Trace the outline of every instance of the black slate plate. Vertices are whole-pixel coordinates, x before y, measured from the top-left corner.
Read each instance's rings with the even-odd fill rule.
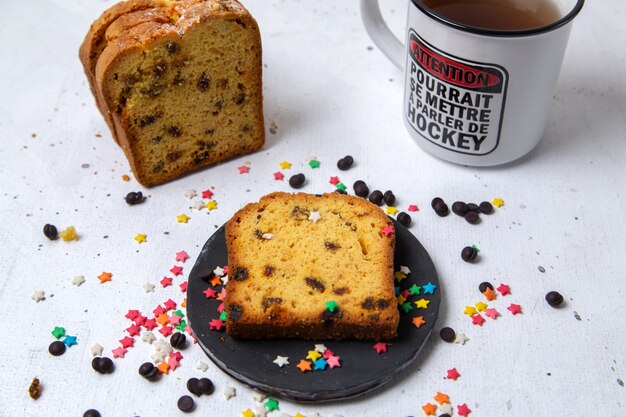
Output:
[[[317,402],[344,399],[362,395],[390,381],[405,368],[414,361],[431,332],[437,318],[440,302],[440,288],[435,268],[427,252],[417,239],[403,226],[393,220],[396,232],[395,271],[402,265],[407,266],[412,272],[398,284],[401,289],[407,289],[414,284],[422,286],[430,282],[437,286],[434,294],[411,296],[408,301],[412,303],[422,298],[431,301],[427,309],[415,309],[407,313],[400,312],[399,336],[390,342],[387,353],[379,354],[372,348],[374,342],[368,341],[257,340],[235,340],[222,331],[211,331],[208,324],[210,320],[220,317],[217,311],[220,302],[215,299],[206,299],[203,291],[211,285],[201,277],[218,266],[227,265],[227,253],[223,226],[216,231],[205,244],[189,276],[187,300],[187,316],[200,346],[213,362],[225,372],[238,380],[270,395],[300,402]],[[296,366],[317,343],[323,343],[337,355],[341,357],[341,368],[302,373]],[[273,361],[277,355],[289,357],[290,365],[279,368]],[[426,323],[418,329],[412,324],[412,317],[423,316]]]

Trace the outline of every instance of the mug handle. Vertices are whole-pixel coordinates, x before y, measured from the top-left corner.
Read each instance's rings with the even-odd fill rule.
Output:
[[[395,66],[402,70],[404,66],[403,59],[404,50],[405,48],[401,41],[396,38],[390,30],[384,21],[381,13],[378,0],[361,0],[361,13],[363,22],[367,32],[374,42]]]

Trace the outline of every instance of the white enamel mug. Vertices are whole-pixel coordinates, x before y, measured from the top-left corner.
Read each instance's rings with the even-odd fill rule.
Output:
[[[561,12],[561,18],[548,25],[531,29],[508,31],[476,28],[447,19],[429,9],[419,0],[409,0],[406,39],[404,45],[391,33],[382,18],[377,0],[361,0],[361,13],[367,31],[375,43],[396,66],[405,71],[404,120],[410,135],[423,149],[435,156],[454,163],[473,166],[495,166],[515,160],[531,151],[541,141],[548,117],[551,103],[574,18],[582,8],[584,0],[539,0],[554,1]]]

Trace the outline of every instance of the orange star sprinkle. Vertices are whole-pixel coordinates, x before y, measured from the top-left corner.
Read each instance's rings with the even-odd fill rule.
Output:
[[[221,278],[220,276],[216,276],[210,281],[211,285],[213,285],[215,287],[219,285],[221,285]]]
[[[311,362],[307,361],[303,359],[304,360],[301,360],[297,366],[303,373],[307,371],[311,371]]]
[[[443,393],[439,392],[438,391],[435,397],[434,396],[435,401],[436,401],[441,405],[445,403],[450,403],[449,398],[449,396]]]
[[[435,416],[437,407],[436,405],[430,403],[426,403],[426,404],[422,406],[422,408],[425,414]]]
[[[496,299],[497,295],[496,291],[490,288],[487,288],[483,293],[483,294],[488,301],[492,301]]]
[[[108,272],[102,272],[98,277],[99,281],[100,279],[101,284],[106,282],[111,281],[112,273]]]
[[[186,300],[188,299],[184,298],[180,305],[181,307],[186,308]]]
[[[412,323],[414,324],[416,328],[420,328],[422,325],[426,323],[423,318],[423,316],[417,316],[412,319]]]
[[[163,313],[156,318],[156,321],[163,326],[164,326],[169,323],[169,318],[167,314],[165,313]]]
[[[162,362],[158,364],[157,367],[160,373],[164,374],[168,374],[169,370],[169,366],[168,363],[164,362]]]

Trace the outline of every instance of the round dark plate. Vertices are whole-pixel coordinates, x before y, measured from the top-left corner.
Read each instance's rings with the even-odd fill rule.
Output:
[[[405,368],[414,361],[431,332],[437,318],[440,302],[440,288],[435,268],[427,252],[417,239],[403,226],[394,220],[396,233],[395,272],[405,265],[412,272],[398,283],[401,291],[414,285],[423,286],[429,282],[437,286],[433,294],[422,294],[410,296],[408,301],[414,309],[406,313],[401,311],[397,338],[391,340],[386,353],[379,354],[373,349],[374,341],[254,340],[235,340],[223,331],[210,331],[209,322],[219,317],[218,309],[220,301],[213,299],[207,299],[203,291],[210,286],[210,271],[227,263],[227,255],[224,226],[218,229],[205,244],[189,276],[187,300],[187,312],[191,327],[201,348],[218,367],[236,379],[270,395],[300,402],[317,402],[344,399],[362,395],[390,381]],[[317,343],[322,343],[341,358],[341,367],[303,373],[296,366]],[[290,364],[280,368],[273,362],[277,355],[289,357]],[[427,309],[417,309],[414,302],[422,298],[430,302]],[[413,324],[412,319],[422,315],[425,323],[418,328]]]

